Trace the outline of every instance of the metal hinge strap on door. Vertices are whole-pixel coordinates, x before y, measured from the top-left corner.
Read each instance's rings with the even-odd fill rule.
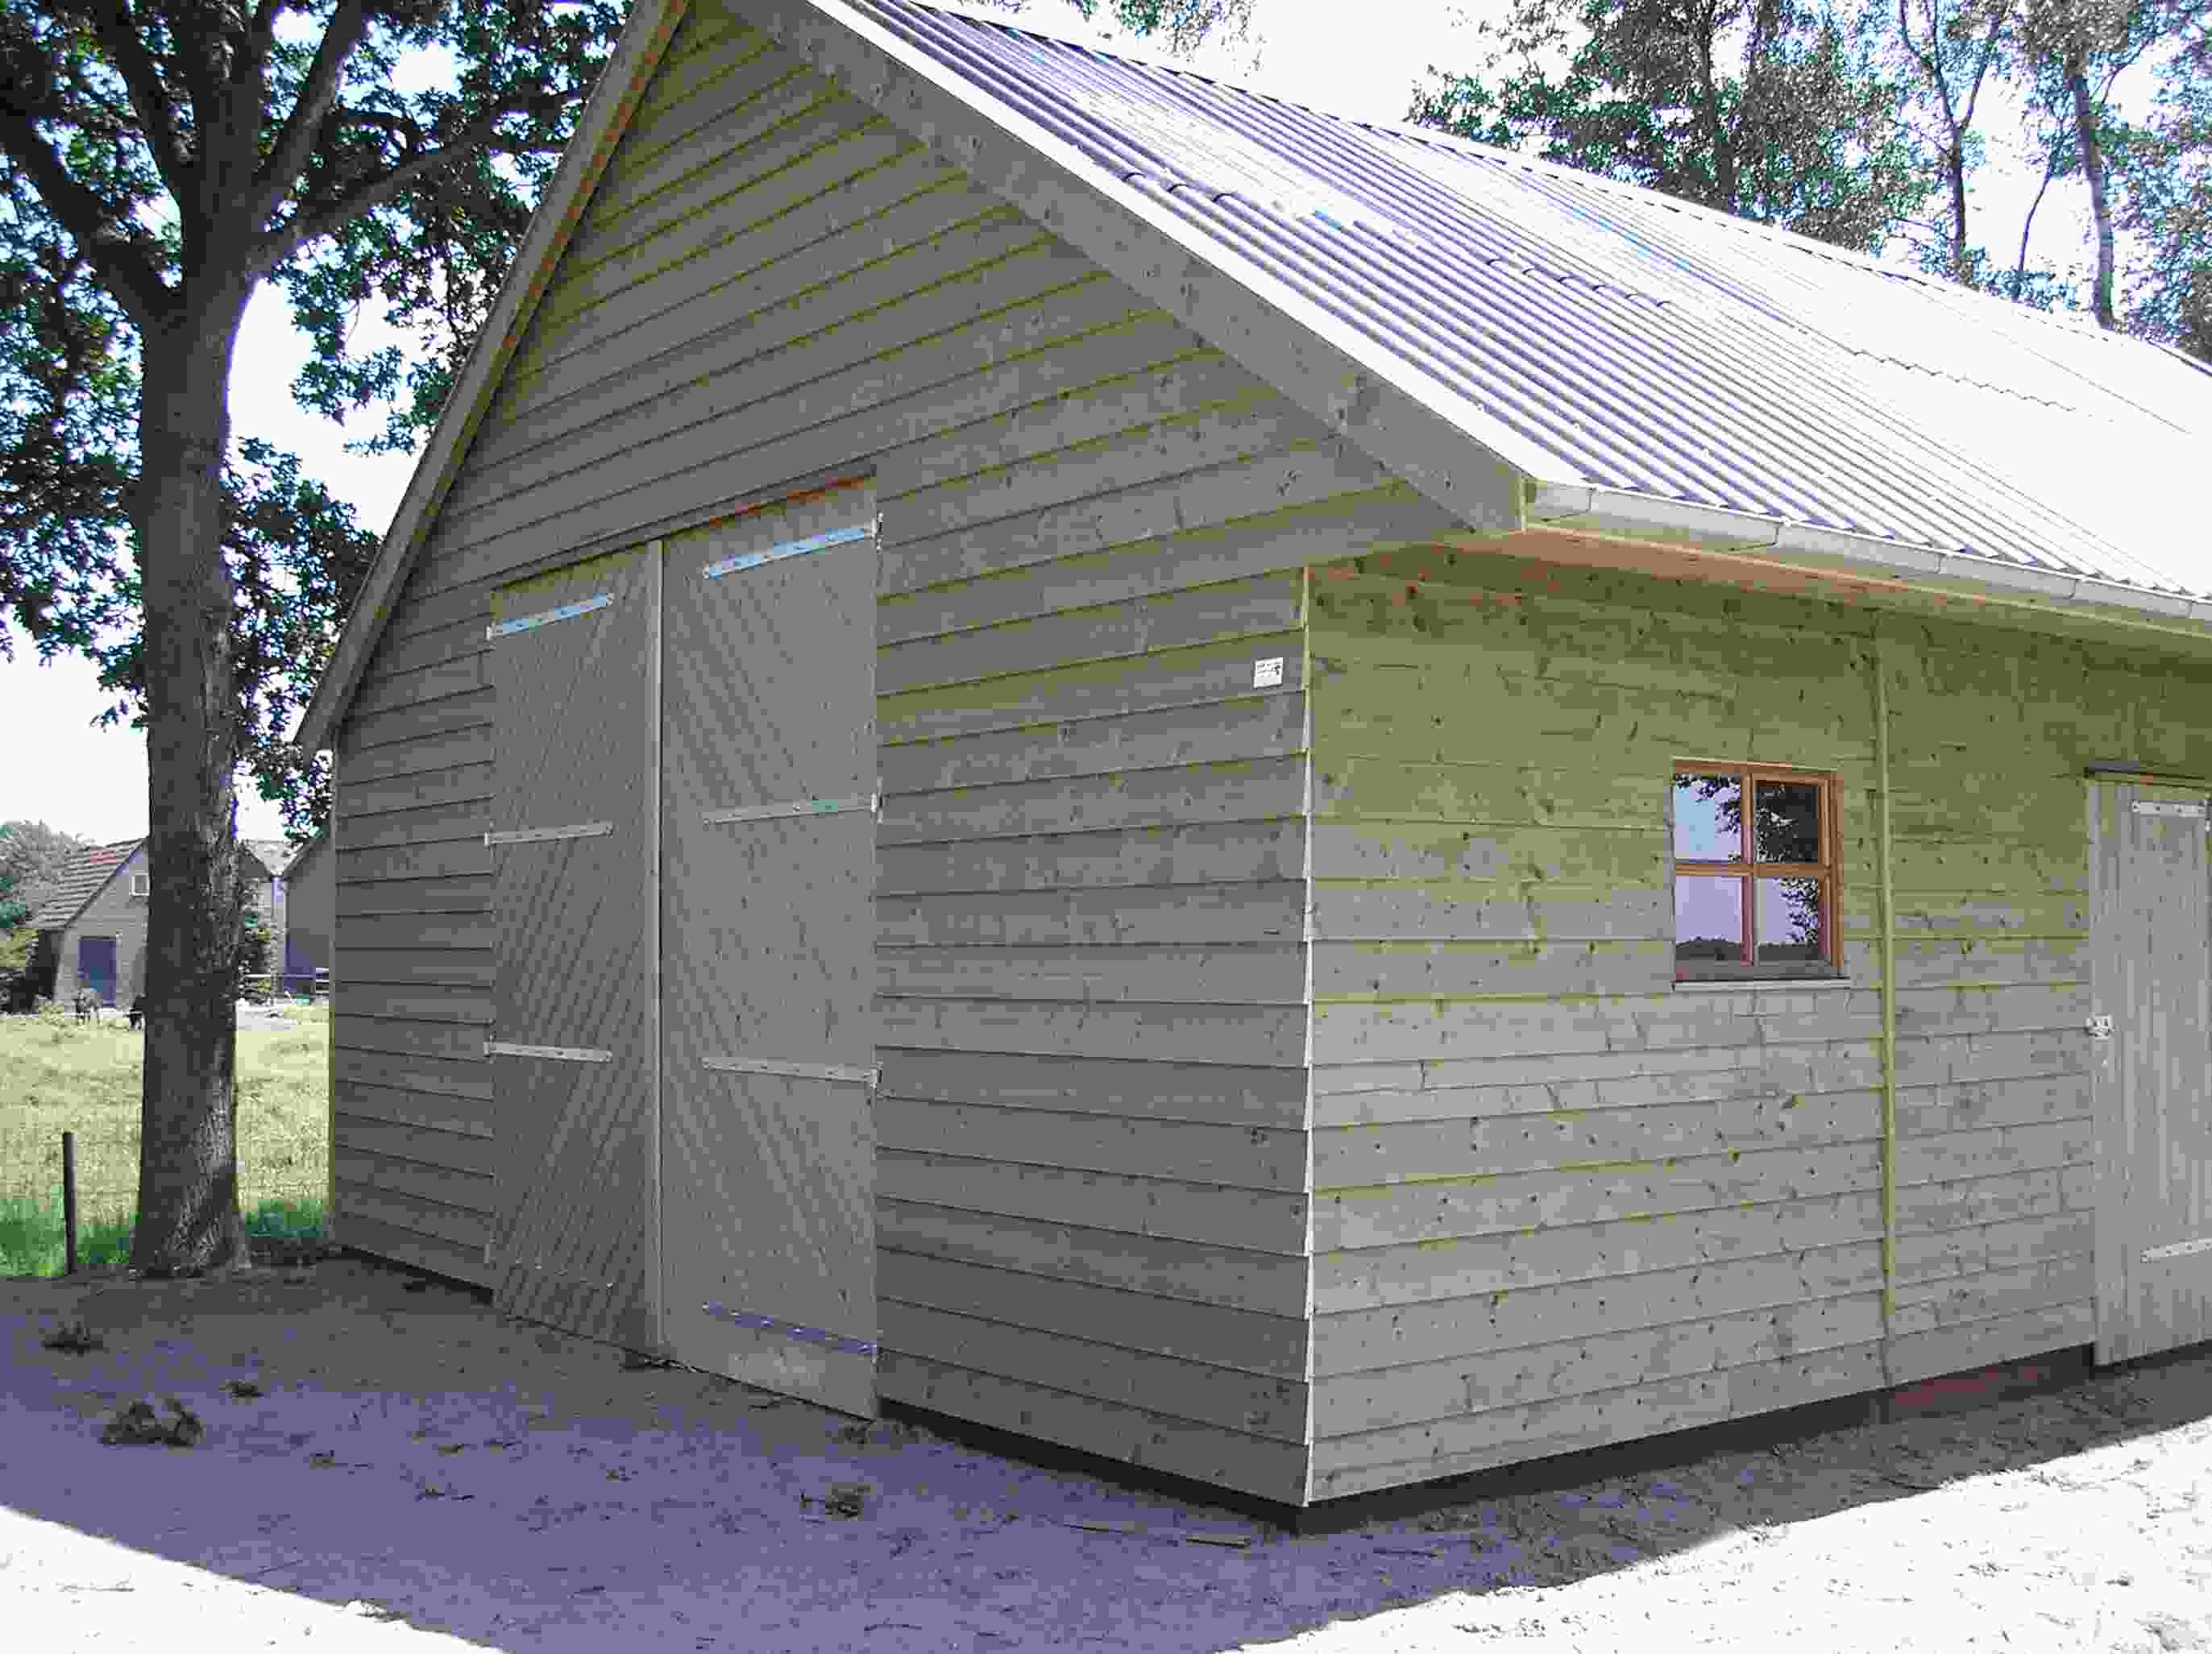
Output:
[[[842,543],[875,537],[881,520],[879,516],[866,524],[850,526],[799,539],[780,543],[764,549],[742,554],[708,565],[702,572],[702,579],[712,579],[789,557],[801,555]]]
[[[856,1339],[769,1316],[732,1310],[718,1302],[702,1306],[702,1312],[713,1318],[726,1320],[741,1327],[779,1334],[794,1340],[826,1345],[841,1352],[873,1358],[879,1348],[875,1341]]]
[[[710,825],[866,810],[874,815],[880,809],[880,794],[872,794],[864,797],[843,798],[810,798],[782,803],[733,808],[703,814],[702,822]]]
[[[578,1048],[528,1045],[487,1040],[483,1048],[485,1055],[520,1056],[596,1063],[611,1062],[613,1053],[609,1050],[592,1048]]]
[[[602,594],[532,615],[492,624],[486,628],[487,641],[532,629],[559,621],[580,616],[611,604],[614,599],[611,594]]]
[[[2212,1237],[2205,1237],[2148,1249],[2141,1253],[2141,1261],[2150,1262],[2212,1251]]]
[[[501,845],[543,842],[606,835],[613,831],[614,824],[609,821],[563,827],[486,832],[483,839],[487,847]]]
[[[2135,801],[2130,803],[2130,810],[2137,815],[2178,817],[2203,820],[2208,819],[2206,803],[2200,802]]]
[[[843,1083],[864,1084],[872,1088],[879,1083],[881,1068],[736,1057],[710,1057],[702,1059],[703,1068],[715,1072],[754,1073],[786,1077],[811,1078]]]

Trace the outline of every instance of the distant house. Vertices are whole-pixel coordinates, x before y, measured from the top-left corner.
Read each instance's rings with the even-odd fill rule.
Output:
[[[314,985],[318,973],[331,971],[334,916],[334,858],[322,836],[302,847],[285,868],[283,879],[285,921],[283,958],[283,985],[288,991],[302,991]]]
[[[146,839],[138,839],[88,847],[69,864],[56,891],[31,919],[40,936],[33,957],[33,975],[42,979],[51,971],[51,997],[66,1003],[83,986],[91,986],[106,1006],[123,1004],[143,991],[150,870]],[[241,841],[242,875],[248,881],[247,899],[271,934],[273,957],[283,957],[285,912],[283,873],[290,849],[283,840]]]

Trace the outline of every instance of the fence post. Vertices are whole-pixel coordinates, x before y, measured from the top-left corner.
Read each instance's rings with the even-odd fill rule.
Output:
[[[75,1133],[66,1130],[62,1133],[64,1210],[65,1244],[65,1275],[73,1275],[77,1272],[77,1203]]]

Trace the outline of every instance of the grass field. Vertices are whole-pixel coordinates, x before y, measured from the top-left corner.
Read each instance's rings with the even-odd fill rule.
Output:
[[[127,1257],[136,1207],[143,1039],[118,1016],[91,1026],[50,1015],[0,1017],[0,1275],[59,1274],[64,1263],[61,1133],[76,1133],[80,1264],[98,1267]],[[239,1157],[241,1203],[250,1233],[313,1237],[320,1233],[328,1166],[328,1009],[318,1006],[293,1012],[301,1024],[295,1031],[240,1031],[237,1036]]]

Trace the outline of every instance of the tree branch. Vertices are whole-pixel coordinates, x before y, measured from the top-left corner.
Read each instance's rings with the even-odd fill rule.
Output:
[[[28,118],[10,110],[0,110],[0,146],[29,174],[46,209],[53,214],[143,333],[157,331],[168,311],[171,294],[138,239],[111,227],[106,203],[73,178]]]
[[[364,0],[339,0],[294,106],[287,117],[254,180],[252,209],[246,219],[258,233],[301,176],[340,91],[345,66],[368,32],[368,21]],[[263,9],[272,14],[271,28],[276,0],[263,0]]]
[[[106,0],[90,9],[94,28],[112,54],[125,81],[145,142],[173,198],[182,207],[192,199],[191,164],[172,117],[169,91],[161,80],[159,68],[124,8],[124,0]]]
[[[552,113],[584,94],[579,91],[533,99],[487,111],[443,146],[413,158],[380,177],[363,181],[350,191],[319,207],[306,203],[288,224],[265,236],[245,259],[246,272],[258,279],[286,261],[314,239],[334,233],[355,220],[375,209],[428,174],[481,149],[501,154],[558,153],[563,145],[495,142],[497,124],[511,115]]]

